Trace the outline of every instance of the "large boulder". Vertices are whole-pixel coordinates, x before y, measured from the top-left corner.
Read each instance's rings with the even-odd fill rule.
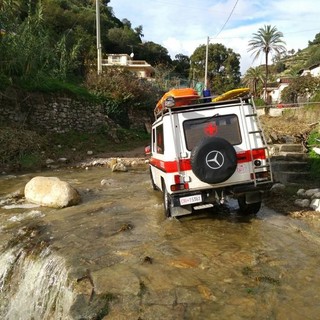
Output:
[[[56,177],[45,177],[40,176],[32,178],[26,185],[24,192],[26,200],[32,203],[35,203],[44,206],[56,208],[61,208],[78,204],[81,200],[80,195],[77,190],[72,187],[68,182],[62,181]]]

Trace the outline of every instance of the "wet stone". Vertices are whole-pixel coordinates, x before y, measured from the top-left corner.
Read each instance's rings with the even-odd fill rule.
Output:
[[[26,184],[25,189],[25,195],[26,199],[32,203],[39,204],[43,206],[51,207],[56,208],[61,208],[73,205],[79,204],[81,200],[80,193],[67,182],[63,181],[56,177],[48,177],[38,176],[33,178]]]
[[[110,294],[104,294],[102,295],[94,295],[90,296],[82,295],[78,295],[76,300],[71,308],[70,313],[73,319],[103,319],[109,312],[109,305],[113,299],[117,298]]]
[[[200,303],[203,301],[202,297],[197,288],[191,287],[178,287],[176,290],[177,299],[177,303],[189,304]]]
[[[198,285],[197,288],[200,293],[205,300],[207,300],[216,301],[217,299],[217,298],[213,293],[207,286],[203,285]]]
[[[146,310],[141,312],[141,319],[156,320],[162,319],[171,320],[184,319],[184,306],[180,306],[180,305],[174,307],[170,307],[158,305],[152,305],[154,306],[149,306]]]
[[[256,313],[254,301],[253,299],[245,298],[239,298],[231,301],[227,304],[223,306],[224,308],[224,315],[225,319],[256,319]],[[220,312],[219,310],[218,313]]]
[[[92,273],[92,276],[95,287],[96,293],[102,293],[106,291],[115,294],[129,294],[138,295],[140,291],[140,282],[137,276],[131,271],[132,269],[126,266],[118,265],[115,267],[111,267],[102,269]]]
[[[311,198],[313,199],[320,198],[320,192],[317,192],[313,194]]]
[[[160,290],[152,291],[147,288],[146,287],[146,291],[143,295],[142,300],[143,304],[149,305],[158,304],[171,306],[175,304],[176,300],[176,294],[174,289],[168,290]]]
[[[121,162],[114,164],[112,167],[112,172],[126,172],[128,171],[127,167],[122,163]]]
[[[295,205],[301,207],[301,208],[305,208],[309,207],[310,203],[310,200],[308,199],[296,199],[294,202]]]
[[[311,202],[310,207],[314,210],[318,212],[320,212],[320,199],[313,199]]]
[[[111,301],[108,315],[103,319],[108,320],[120,320],[139,319],[140,312],[141,310],[141,299],[139,296],[133,295],[116,295],[115,299]]]
[[[135,319],[139,319],[139,316],[140,312],[123,311],[116,308],[112,309],[111,310],[106,317],[103,318],[103,320],[122,320]]]
[[[310,189],[306,190],[305,195],[307,197],[311,197],[315,194],[320,192],[320,189],[318,188],[314,188],[316,189]]]
[[[216,303],[205,304],[197,305],[188,305],[184,314],[184,317],[181,319],[201,319],[220,320],[224,319],[233,320],[239,320],[242,318],[238,318],[236,314],[234,314],[230,317],[226,317],[226,316],[221,317],[221,313],[219,311],[219,305]],[[207,315],[204,319],[203,314]]]

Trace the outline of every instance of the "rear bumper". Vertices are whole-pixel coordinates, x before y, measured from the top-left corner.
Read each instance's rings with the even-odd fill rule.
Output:
[[[273,183],[272,181],[266,181],[268,182],[262,183],[260,184],[255,186],[254,183],[245,184],[234,186],[231,189],[233,194],[239,194],[247,192],[262,191],[268,191],[272,187]]]
[[[239,195],[246,193],[258,192],[269,191],[272,186],[274,182],[268,181],[255,186],[254,183],[250,183],[233,186],[230,186],[222,188],[213,188],[202,190],[189,191],[179,192],[171,194],[173,205],[174,207],[181,206],[180,202],[180,198],[188,196],[197,195],[202,194],[202,203],[215,201],[216,193],[219,197],[223,194],[224,196],[229,195],[237,197]]]

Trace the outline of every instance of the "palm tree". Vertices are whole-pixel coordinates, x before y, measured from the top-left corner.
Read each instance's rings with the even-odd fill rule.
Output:
[[[264,82],[262,70],[260,67],[255,67],[257,68],[250,67],[246,72],[242,81],[245,85],[249,87],[253,94],[253,96],[256,96],[257,92],[257,86],[260,81],[263,85],[264,83]]]
[[[249,42],[249,47],[248,51],[252,51],[254,56],[254,61],[259,57],[261,53],[265,53],[265,78],[264,82],[265,94],[266,95],[268,76],[269,76],[268,63],[269,54],[273,52],[280,53],[286,50],[284,46],[285,42],[281,38],[283,37],[283,33],[277,30],[276,26],[272,27],[270,25],[265,25],[264,28],[259,28],[258,32],[253,34],[253,38]],[[265,101],[266,97],[265,95]]]

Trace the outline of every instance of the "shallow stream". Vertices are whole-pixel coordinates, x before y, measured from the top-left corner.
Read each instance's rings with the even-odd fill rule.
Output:
[[[161,193],[151,189],[147,167],[133,169],[125,173],[112,173],[108,168],[96,167],[87,169],[65,169],[15,176],[1,176],[0,182],[0,318],[13,320],[50,319],[173,319],[318,319],[320,312],[320,258],[319,251],[320,239],[319,224],[282,216],[263,206],[257,217],[244,218],[238,215],[236,205],[230,201],[230,212],[204,210],[200,214],[178,219],[164,219]],[[12,205],[4,200],[8,194],[24,188],[25,184],[36,175],[55,176],[70,183],[80,192],[83,200],[80,205],[59,210],[40,207],[29,207],[24,203]]]

